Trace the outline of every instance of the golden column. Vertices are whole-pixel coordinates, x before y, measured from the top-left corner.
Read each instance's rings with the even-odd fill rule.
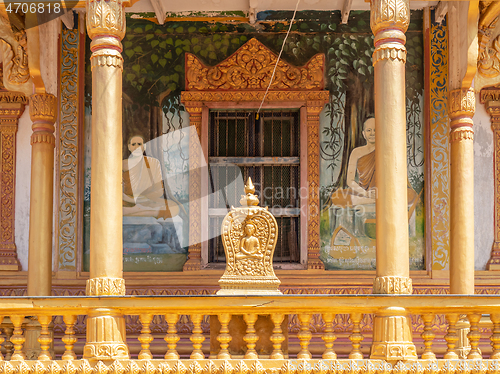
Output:
[[[28,281],[27,294],[31,296],[50,296],[52,285],[52,233],[53,211],[53,182],[55,137],[54,136],[54,123],[57,118],[57,100],[54,95],[46,93],[36,93],[31,96],[29,102],[29,109],[33,132],[31,138],[32,151],[31,172],[30,206],[29,233]]]
[[[474,159],[473,148],[473,123],[472,119],[475,109],[475,94],[473,89],[462,88],[449,91],[448,109],[450,120],[450,141],[451,145],[450,166],[450,192],[451,196],[450,217],[450,294],[474,294],[474,172],[473,163]]]
[[[91,162],[91,205],[90,236],[90,278],[87,282],[86,294],[90,296],[101,295],[125,295],[125,285],[123,277],[122,198],[122,82],[123,63],[121,39],[125,36],[125,13],[123,0],[87,0],[86,5],[88,35],[91,39],[92,97],[92,113],[91,136],[92,145]],[[124,317],[117,310],[97,308],[89,314],[87,322],[87,342],[84,348],[84,358],[95,360],[123,359],[129,357],[125,334],[125,324]]]
[[[409,24],[409,0],[371,0],[371,27],[375,37],[374,41],[375,49],[373,57],[375,88],[376,155],[376,184],[377,188],[376,211],[376,277],[374,281],[373,292],[377,294],[412,294],[412,284],[409,274],[409,245],[407,195],[406,122],[405,74],[406,52],[405,44],[406,40],[405,33]],[[391,361],[417,358],[415,347],[412,340],[410,321],[404,308],[387,308],[376,315],[374,321],[374,331],[371,358]]]

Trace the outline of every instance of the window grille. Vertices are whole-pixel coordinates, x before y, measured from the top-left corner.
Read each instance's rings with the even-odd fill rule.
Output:
[[[239,201],[243,192],[225,188],[241,173],[244,181],[251,177],[259,197],[261,206],[267,206],[276,218],[280,230],[274,256],[274,263],[298,263],[300,248],[300,140],[299,111],[263,111],[256,120],[256,111],[248,111],[210,111],[209,152],[210,181],[212,191],[222,190],[223,194],[212,194],[209,199],[209,229],[208,258],[211,263],[225,262],[225,256],[220,234],[222,220],[231,206],[240,206]]]

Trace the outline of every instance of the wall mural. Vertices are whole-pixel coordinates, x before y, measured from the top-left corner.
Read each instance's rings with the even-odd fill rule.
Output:
[[[257,25],[233,22],[167,22],[163,25],[153,24],[151,14],[129,15],[124,41],[123,104],[123,131],[124,271],[181,271],[187,255],[189,201],[188,116],[180,101],[180,92],[185,89],[185,52],[192,53],[210,67],[228,57],[253,36],[277,54],[280,50],[292,12],[260,12]],[[375,221],[374,198],[376,192],[374,163],[373,72],[371,57],[373,50],[373,38],[369,25],[369,12],[352,12],[347,25],[340,24],[340,12],[299,11],[281,57],[294,66],[302,66],[316,53],[324,53],[326,58],[326,82],[331,98],[320,118],[321,144],[321,258],[327,269],[373,269],[375,265]],[[406,67],[408,185],[408,217],[410,232],[411,269],[424,269],[424,251],[423,86],[423,50],[422,11],[413,11],[407,37],[408,58]],[[87,40],[85,148],[84,249],[84,270],[88,270],[90,206],[90,146],[91,84],[89,40]]]

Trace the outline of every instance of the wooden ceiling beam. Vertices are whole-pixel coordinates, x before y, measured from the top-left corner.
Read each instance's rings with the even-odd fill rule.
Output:
[[[347,24],[350,12],[352,5],[352,1],[354,0],[344,0],[342,11],[342,24]]]
[[[162,2],[161,0],[150,0],[150,1],[152,5],[157,19],[159,24],[162,25],[164,24],[166,16],[166,12],[163,7]]]
[[[448,12],[448,2],[446,1],[440,1],[437,6],[435,10],[435,22],[440,23],[444,20],[446,15]]]

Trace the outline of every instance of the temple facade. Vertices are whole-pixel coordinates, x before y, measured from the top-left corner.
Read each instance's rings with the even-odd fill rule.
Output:
[[[188,0],[175,4],[162,0],[89,0],[61,3],[8,3],[0,5],[0,27],[2,74],[0,89],[0,345],[0,373],[180,373],[398,373],[497,373],[500,366],[500,102],[500,3],[495,1],[414,1],[405,0],[271,1]]]

